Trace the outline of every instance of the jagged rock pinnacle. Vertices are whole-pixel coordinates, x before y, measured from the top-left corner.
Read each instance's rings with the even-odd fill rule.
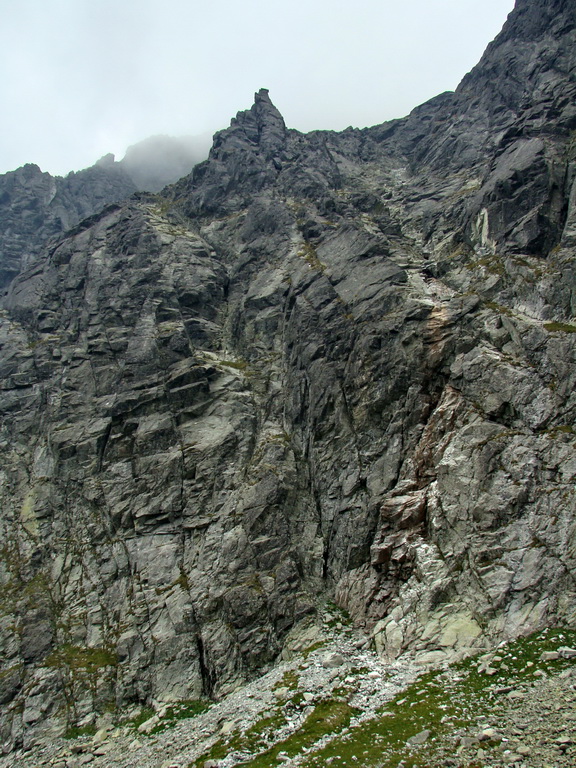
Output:
[[[282,115],[272,102],[267,89],[261,89],[254,95],[254,103],[250,109],[238,113],[232,120],[229,128],[216,134],[213,147],[212,156],[222,155],[217,151],[221,148],[225,153],[232,149],[246,149],[252,151],[256,148],[268,159],[272,158],[284,146],[286,135],[286,128]]]

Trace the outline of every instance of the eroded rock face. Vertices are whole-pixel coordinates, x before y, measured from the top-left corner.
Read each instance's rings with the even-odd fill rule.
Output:
[[[332,594],[374,636],[381,653],[396,656],[407,650],[437,660],[549,623],[575,620],[575,324],[573,146],[574,9],[556,2],[552,22],[538,26],[540,2],[519,2],[502,33],[455,94],[437,98],[404,120],[361,131],[299,133],[288,129],[265,91],[216,138],[209,159],[160,197],[140,195],[79,225],[13,283],[0,319],[2,571],[2,739],[8,749],[63,715],[73,723],[97,711],[134,702],[219,695],[276,658],[288,630]]]
[[[3,293],[17,274],[42,257],[51,239],[60,237],[84,219],[100,212],[104,207],[121,201],[138,191],[157,191],[190,172],[194,165],[206,157],[203,138],[186,137],[177,139],[166,136],[157,136],[130,146],[123,161],[116,162],[112,154],[104,156],[92,167],[60,177],[41,171],[37,165],[28,164],[12,172],[0,175],[0,291]]]
[[[14,171],[0,175],[0,291],[4,291],[17,274],[41,256],[51,238],[58,237],[85,218],[101,210],[104,206],[124,199],[137,189],[131,178],[114,160],[110,154],[90,168],[64,177],[54,177],[47,173],[43,173],[37,165],[28,164]]]

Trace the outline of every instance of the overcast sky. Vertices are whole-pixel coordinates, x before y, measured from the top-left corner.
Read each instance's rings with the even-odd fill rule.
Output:
[[[514,0],[365,0],[209,0],[0,0],[0,173],[33,161],[49,172],[62,174],[85,167],[110,151],[120,160],[127,146],[153,134],[199,134],[225,128],[237,111],[251,107],[254,91],[265,86],[290,127],[305,130],[368,126],[407,114],[415,106],[445,90],[453,90],[501,28]]]

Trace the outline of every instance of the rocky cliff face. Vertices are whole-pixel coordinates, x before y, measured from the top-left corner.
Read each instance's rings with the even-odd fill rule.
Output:
[[[0,320],[2,593],[0,701],[3,705],[2,740],[7,750],[63,717],[75,724],[92,713],[132,703],[219,695],[275,659],[290,628],[313,618],[318,603],[332,595],[372,637],[383,656],[411,652],[421,661],[440,660],[548,624],[575,621],[575,321],[576,169],[574,88],[576,19],[572,3],[519,0],[503,31],[455,94],[444,94],[403,119],[369,129],[303,134],[288,129],[265,90],[216,137],[208,160],[160,196],[139,195],[76,226],[12,283]]]
[[[123,160],[116,163],[112,154],[104,156],[92,167],[60,177],[43,173],[37,165],[29,164],[12,172],[0,175],[0,292],[4,291],[17,274],[43,256],[50,240],[57,238],[86,218],[101,211],[105,206],[122,201],[137,191],[157,191],[186,174],[206,156],[202,138],[186,137],[177,139],[166,136],[156,136],[129,147]]]
[[[81,220],[99,211],[106,205],[122,200],[137,190],[130,176],[114,161],[113,155],[108,155],[91,168],[71,174],[64,178],[43,173],[37,165],[28,164],[12,172],[0,175],[0,290],[4,291],[16,275],[42,255],[48,241],[54,237],[59,237]]]

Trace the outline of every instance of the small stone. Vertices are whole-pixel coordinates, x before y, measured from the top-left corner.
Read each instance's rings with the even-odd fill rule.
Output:
[[[410,738],[406,742],[408,746],[415,746],[420,745],[426,742],[431,734],[431,730],[424,730]]]
[[[496,730],[492,728],[484,728],[478,735],[479,741],[496,741],[502,738]]]
[[[569,659],[576,658],[576,649],[571,648],[569,647],[563,646],[557,649],[559,654],[562,658]]]
[[[100,745],[94,749],[94,754],[97,756],[102,756],[107,754],[113,750],[113,744],[105,743]]]
[[[221,726],[220,731],[221,734],[226,735],[232,732],[236,725],[237,724],[233,721],[227,721]]]
[[[109,731],[113,730],[114,725],[113,724],[113,717],[111,713],[105,713],[97,718],[96,723],[98,730],[105,730]]]
[[[313,701],[315,697],[313,693],[309,692],[304,692],[303,696],[304,700],[304,701],[309,702]]]
[[[322,660],[322,666],[325,668],[334,668],[342,666],[345,662],[344,657],[340,653],[334,652],[325,655]]]
[[[105,741],[108,737],[108,730],[105,728],[100,728],[94,735],[91,742],[95,745],[99,745]]]
[[[515,750],[519,755],[524,756],[529,756],[532,752],[531,748],[526,745],[520,745],[515,748]]]
[[[160,719],[158,715],[154,715],[141,724],[137,729],[139,733],[148,734],[160,723]]]
[[[560,655],[558,651],[544,651],[540,656],[540,660],[545,661],[550,661],[557,660],[560,656]]]
[[[507,698],[512,701],[517,700],[521,700],[525,698],[525,694],[521,691],[517,690],[512,690],[507,694]]]

